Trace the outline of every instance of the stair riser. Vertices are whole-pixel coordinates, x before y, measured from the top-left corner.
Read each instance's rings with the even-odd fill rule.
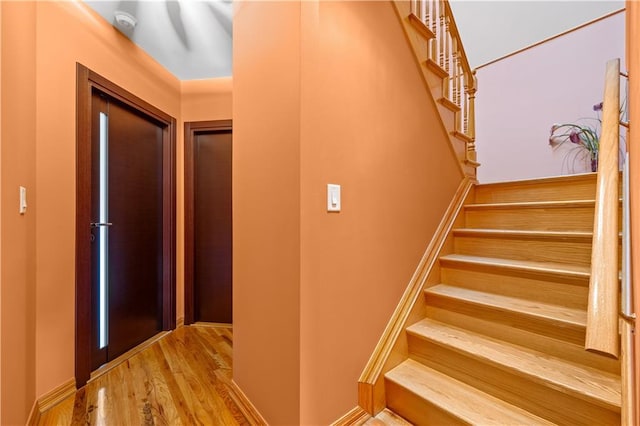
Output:
[[[476,188],[475,203],[481,203],[523,202],[544,201],[591,200],[595,199],[596,181],[596,174],[587,174],[585,175],[576,175],[559,179],[548,179],[534,182],[528,181],[480,185]]]
[[[586,309],[588,298],[588,281],[584,281],[581,285],[571,285],[566,283],[549,280],[540,280],[508,275],[471,270],[442,267],[441,272],[441,282],[447,284],[465,288],[546,303],[551,303],[577,309]]]
[[[454,252],[459,254],[521,260],[564,263],[582,265],[590,265],[592,244],[590,239],[583,239],[579,241],[569,240],[570,241],[538,239],[494,238],[458,237],[454,238]]]
[[[551,337],[579,345],[584,345],[585,337],[585,327],[579,325],[560,322],[552,319],[538,317],[518,312],[511,312],[489,306],[481,305],[463,300],[450,298],[437,295],[431,295],[426,293],[427,302],[426,317],[433,318],[431,314],[434,308],[444,309],[468,316],[472,322],[477,318],[482,318],[488,321],[509,326],[517,329],[524,330],[534,333]],[[470,325],[465,324],[463,328],[468,328]]]
[[[542,352],[569,361],[616,374],[620,374],[620,364],[618,360],[602,356],[586,351],[583,344],[575,344],[514,327],[504,324],[493,322],[443,309],[431,307],[428,313],[428,317],[447,324],[461,328],[496,339]]]
[[[454,137],[450,137],[451,145],[455,153],[456,157],[461,163],[465,161],[466,155],[466,143],[459,139]],[[445,113],[454,114],[445,108],[441,107],[444,111],[441,114],[447,114]],[[451,128],[453,128],[453,124],[451,124]]]
[[[594,212],[594,207],[582,207],[580,208],[561,208],[547,209],[543,208],[485,209],[470,209],[465,211],[465,227],[470,228],[483,229],[533,230],[544,231],[573,231],[592,232],[593,228]]]
[[[440,266],[443,268],[468,270],[495,274],[513,277],[517,277],[526,278],[534,280],[549,281],[564,283],[569,285],[588,286],[589,282],[589,274],[583,272],[589,270],[584,268],[582,273],[556,269],[542,268],[523,268],[511,267],[511,264],[505,265],[488,262],[459,261],[445,257],[440,257]]]
[[[535,378],[531,379],[521,376],[440,346],[420,339],[409,338],[410,354],[412,358],[426,365],[480,390],[526,410],[534,414],[556,423],[578,425],[611,424],[619,424],[620,418],[619,413],[595,404],[594,401],[585,400],[582,395],[571,394],[550,385],[535,382]],[[574,411],[567,407],[580,407]]]
[[[425,400],[396,383],[385,378],[385,391],[387,398],[387,407],[415,425],[467,425],[469,424]]]
[[[422,65],[424,66],[426,71],[425,73],[426,79],[434,99],[439,99],[444,95],[442,90],[443,86],[443,81],[442,77],[438,75],[429,68],[426,63]]]

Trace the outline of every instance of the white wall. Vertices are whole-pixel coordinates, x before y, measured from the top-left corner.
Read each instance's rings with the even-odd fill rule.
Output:
[[[471,67],[476,67],[560,33],[624,7],[624,1],[613,0],[583,1],[518,1],[451,0],[451,5]]]
[[[555,123],[575,122],[580,119],[597,117],[591,107],[602,100],[606,60],[618,57],[622,59],[621,69],[625,70],[624,58],[625,48],[625,14],[621,12],[577,30],[478,69],[478,90],[476,108],[476,142],[479,162],[478,179],[483,182],[551,176],[591,170],[585,166],[566,164],[567,157],[564,148],[572,148],[569,143],[554,152],[548,144],[550,126]]]

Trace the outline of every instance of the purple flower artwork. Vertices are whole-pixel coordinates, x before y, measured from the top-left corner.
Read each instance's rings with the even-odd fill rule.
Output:
[[[594,125],[570,123],[560,124],[554,124],[551,128],[549,140],[549,144],[554,150],[568,141],[575,146],[568,152],[565,161],[572,170],[574,163],[584,163],[589,164],[592,171],[595,172],[597,168],[597,163],[601,121],[599,115],[600,111],[602,111],[603,103],[593,104],[593,110],[598,114],[597,118],[591,119]]]
[[[569,135],[569,139],[572,143],[576,144],[580,144],[581,143],[581,139],[580,138],[579,133],[574,130],[572,130]]]

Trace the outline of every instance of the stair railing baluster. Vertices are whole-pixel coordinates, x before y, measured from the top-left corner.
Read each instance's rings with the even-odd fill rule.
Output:
[[[474,101],[476,90],[476,82],[474,73],[469,64],[451,8],[448,0],[410,0],[409,9],[413,19],[417,19],[423,23],[425,28],[430,30],[433,36],[429,36],[425,39],[428,62],[436,73],[442,76],[441,93],[437,95],[459,108],[455,113],[453,127],[450,133],[466,141],[466,149],[465,163],[470,164],[473,168],[477,167],[474,140],[475,136]]]
[[[444,6],[443,8],[444,1],[442,0],[439,3],[440,7],[439,14],[440,12],[440,17],[439,21],[437,39],[438,37],[439,44],[438,48],[439,52],[438,59],[438,65],[440,65],[440,68],[444,69],[444,56],[445,48],[444,44],[446,43],[446,33],[444,29],[445,28],[444,21]]]
[[[437,62],[437,49],[438,45],[437,36],[438,9],[437,6],[439,0],[428,0],[430,7],[430,27],[432,31],[437,37],[429,41],[430,50],[429,48],[430,53],[429,57],[434,63]]]

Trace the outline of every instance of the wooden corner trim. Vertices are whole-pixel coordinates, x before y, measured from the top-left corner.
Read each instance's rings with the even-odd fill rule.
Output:
[[[38,405],[38,401],[36,400],[33,405],[27,421],[26,424],[28,426],[37,426],[40,424],[41,418],[41,412]]]
[[[43,395],[35,401],[26,425],[33,426],[38,425],[42,414],[64,400],[74,395],[76,391],[76,383],[75,378],[72,378]]]
[[[124,362],[148,348],[170,333],[169,331],[162,331],[112,360],[101,366],[97,369],[90,373],[90,377],[87,383],[93,381],[114,369]]]
[[[51,408],[64,400],[69,397],[74,395],[76,391],[76,383],[74,378],[72,378],[67,381],[49,392],[46,393],[38,399],[38,406],[41,413]]]
[[[372,417],[360,406],[356,406],[337,420],[330,424],[330,426],[344,426],[361,425]]]
[[[622,387],[622,407],[621,411],[622,417],[621,425],[633,425],[638,424],[636,419],[637,413],[634,404],[635,396],[634,379],[634,347],[633,342],[634,336],[633,331],[634,327],[632,323],[626,320],[620,320],[621,338],[621,349]]]
[[[358,386],[358,403],[361,408],[370,415],[373,416],[375,415],[374,388],[375,388],[374,384],[365,382],[359,381]]]
[[[228,388],[230,397],[238,406],[242,413],[251,425],[264,425],[268,426],[267,422],[234,380],[231,380]]]
[[[409,316],[417,300],[421,296],[426,279],[436,263],[456,220],[473,185],[473,180],[464,176],[441,220],[400,301],[386,327],[376,347],[359,379],[359,401],[361,405],[366,401],[365,408],[378,398],[371,394],[376,388],[376,384],[382,377],[385,364],[392,353],[394,345],[404,329]]]

